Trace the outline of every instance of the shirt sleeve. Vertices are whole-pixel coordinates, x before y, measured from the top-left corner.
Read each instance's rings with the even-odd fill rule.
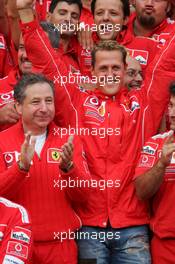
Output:
[[[139,157],[138,162],[136,167],[135,172],[133,179],[134,180],[141,175],[152,168],[156,163],[160,156],[161,152],[161,148],[158,142],[152,138],[150,138],[145,144],[143,147]]]
[[[20,183],[23,183],[28,173],[29,172],[27,172],[20,170],[17,163],[14,163],[11,167],[7,168],[5,163],[4,160],[2,153],[0,151],[0,196],[12,197],[18,189],[19,187],[20,189]]]
[[[27,211],[21,206],[13,203],[7,200],[2,198],[5,202],[6,206],[7,206],[4,212],[4,216],[2,217],[1,215],[1,219],[0,221],[6,217],[6,224],[7,222],[6,228],[4,232],[1,232],[2,238],[0,242],[0,263],[5,264],[11,263],[20,264],[26,264],[30,263],[32,252],[32,237],[31,226],[28,215]]]

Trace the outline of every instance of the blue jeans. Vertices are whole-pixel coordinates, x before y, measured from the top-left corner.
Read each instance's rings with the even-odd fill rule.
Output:
[[[151,264],[151,260],[149,248],[149,242],[148,227],[145,225],[141,226],[135,226],[133,227],[116,229],[111,227],[105,228],[85,226],[80,229],[77,234],[77,242],[79,250],[79,258],[80,262],[85,263],[100,264]]]

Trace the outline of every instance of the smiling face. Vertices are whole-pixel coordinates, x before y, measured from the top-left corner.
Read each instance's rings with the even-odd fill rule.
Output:
[[[23,42],[22,34],[20,37],[18,51],[18,62],[19,68],[22,74],[23,73],[30,73],[32,70],[32,64],[28,59],[24,45],[24,40]]]
[[[97,78],[97,85],[103,94],[108,95],[116,95],[119,91],[123,84],[123,80],[125,72],[125,65],[124,65],[122,53],[118,50],[106,51],[108,50],[100,50],[96,52],[95,57],[95,63],[93,68],[92,75],[96,76]]]
[[[28,85],[26,88],[25,92],[25,96],[22,102],[20,103],[16,103],[16,108],[18,113],[21,115],[24,128],[25,131],[30,131],[34,133],[32,134],[41,134],[45,132],[49,123],[53,120],[55,113],[54,101],[54,97],[52,89],[48,83],[35,83],[37,84]]]
[[[170,10],[170,3],[166,0],[135,0],[135,4],[136,12],[137,19],[142,26],[148,29],[152,29],[159,25],[167,16],[167,12],[171,11]]]
[[[127,21],[124,17],[123,7],[123,3],[119,0],[107,0],[109,1],[103,0],[97,0],[95,5],[94,16],[94,21],[97,26],[98,31],[97,32],[98,35],[101,40],[115,40],[119,32],[122,28],[122,27]]]
[[[53,12],[48,14],[47,20],[52,23],[58,28],[60,29],[60,34],[63,35],[68,36],[72,36],[74,33],[77,27],[80,16],[80,10],[78,4],[68,4],[67,2],[61,1],[59,1]]]
[[[143,82],[143,74],[141,66],[139,62],[135,59],[130,56],[127,56],[126,63],[127,61],[127,67],[125,76],[124,81],[126,86],[129,90],[134,89],[140,89]]]

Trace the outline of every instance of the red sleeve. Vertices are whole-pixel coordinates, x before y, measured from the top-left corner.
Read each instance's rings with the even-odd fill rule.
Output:
[[[20,189],[20,183],[22,183],[25,179],[28,173],[19,169],[17,163],[13,164],[10,168],[7,169],[2,154],[0,154],[0,196],[12,197],[12,195],[16,192],[19,187]]]
[[[25,209],[21,206],[13,203],[5,199],[1,198],[0,197],[0,201],[3,200],[7,207],[4,207],[4,213],[1,217],[0,223],[5,224],[5,219],[2,223],[2,218],[3,220],[5,215],[6,217],[6,229],[5,226],[0,225],[0,229],[5,228],[4,232],[1,231],[4,235],[1,242],[0,243],[0,263],[6,264],[9,263],[22,264],[26,264],[30,263],[31,258],[32,254],[32,240],[31,225],[29,221],[28,215]]]
[[[14,67],[13,61],[10,53],[7,47],[6,42],[2,34],[0,34],[0,78],[2,78],[8,75],[9,71]]]
[[[137,94],[142,105],[144,109],[143,115],[142,126],[142,131],[144,136],[143,143],[151,136],[157,133],[159,127],[163,116],[167,108],[169,100],[169,87],[172,81],[175,80],[175,33],[172,33],[169,41],[167,41],[163,49],[158,52],[153,61],[148,67],[146,72],[144,84],[140,91],[131,91],[131,95],[133,93]]]
[[[145,84],[147,88],[148,102],[148,107],[147,112],[145,118],[145,133],[149,133],[149,124],[150,116],[152,116],[153,133],[157,133],[163,115],[166,111],[169,100],[169,87],[172,81],[175,80],[175,33],[172,33],[169,41],[167,41],[164,47],[156,56],[154,60],[151,64],[148,72],[147,72]],[[149,135],[144,134],[148,137]]]
[[[74,168],[69,171],[71,172],[67,173],[63,173],[60,169],[60,173],[62,177],[62,179],[67,181],[67,188],[66,188],[68,195],[72,201],[78,202],[82,202],[86,201],[87,198],[90,191],[91,176],[89,171],[88,166],[83,148],[82,142],[78,136],[77,135],[74,139],[74,159],[73,157]]]
[[[161,152],[161,147],[159,141],[155,140],[154,141],[154,137],[148,140],[143,147],[139,158],[138,163],[135,170],[135,176],[134,174],[133,180],[134,180],[141,175],[152,168],[156,163],[160,156]]]

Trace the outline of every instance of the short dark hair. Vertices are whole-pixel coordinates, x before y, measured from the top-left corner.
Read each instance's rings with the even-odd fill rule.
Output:
[[[167,18],[172,17],[173,13],[173,4],[172,3],[168,3],[170,4],[170,10],[171,11],[167,12],[167,17],[169,17]]]
[[[51,23],[49,22],[44,21],[40,22],[40,25],[42,28],[48,35],[49,40],[53,48],[58,48],[59,46],[59,44],[60,34],[56,27]]]
[[[170,84],[169,91],[171,96],[175,96],[175,81],[174,81]]]
[[[25,92],[28,86],[31,85],[44,83],[48,83],[50,86],[52,90],[54,96],[54,86],[53,82],[47,79],[44,75],[40,74],[28,73],[30,74],[23,74],[19,81],[17,83],[14,87],[14,97],[17,102],[21,104],[24,100],[26,95]]]
[[[130,15],[130,7],[129,0],[117,0],[115,1],[120,1],[122,2],[123,10],[124,18],[127,17],[131,16]],[[97,0],[92,0],[91,5],[91,11],[94,17],[95,10],[95,8],[96,2]]]
[[[77,4],[80,10],[80,14],[82,9],[82,4],[81,0],[52,0],[49,7],[49,12],[52,13],[53,13],[56,7],[59,2],[65,2],[70,5],[73,4]]]
[[[99,51],[119,51],[122,55],[122,59],[125,66],[126,64],[126,60],[127,52],[125,48],[123,46],[118,44],[115,40],[102,40],[104,41],[99,41],[97,45],[95,45],[91,53],[92,59],[92,67],[94,68],[96,60],[96,53]]]

